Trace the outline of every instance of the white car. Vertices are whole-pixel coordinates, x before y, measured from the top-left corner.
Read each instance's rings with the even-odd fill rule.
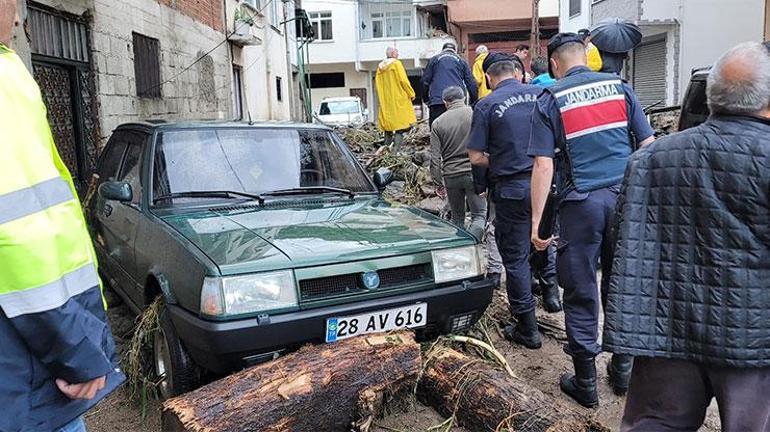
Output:
[[[368,111],[363,105],[359,97],[336,97],[334,98],[326,98],[321,102],[317,116],[318,120],[323,123],[330,126],[360,126],[368,121]]]

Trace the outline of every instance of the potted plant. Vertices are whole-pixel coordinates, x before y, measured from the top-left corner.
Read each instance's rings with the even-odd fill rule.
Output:
[[[234,19],[234,34],[240,36],[246,37],[251,36],[250,28],[254,25],[254,19],[251,15],[244,11],[239,7],[235,12]]]

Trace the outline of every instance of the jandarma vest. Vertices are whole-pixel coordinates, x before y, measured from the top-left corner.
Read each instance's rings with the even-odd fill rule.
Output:
[[[627,162],[632,150],[629,140],[628,112],[625,92],[622,81],[616,76],[608,74],[587,71],[563,78],[547,89],[555,97],[561,116],[563,128],[563,146],[566,151],[567,183],[579,192],[588,192],[621,183]]]

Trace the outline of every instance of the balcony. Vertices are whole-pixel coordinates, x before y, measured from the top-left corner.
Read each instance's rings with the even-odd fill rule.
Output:
[[[429,59],[436,54],[440,52],[443,45],[448,42],[455,42],[454,38],[447,36],[446,37],[414,38],[376,39],[363,40],[359,42],[359,59],[362,63],[379,62],[385,58],[385,52],[387,48],[392,46],[398,49],[400,58],[407,69],[424,67]]]

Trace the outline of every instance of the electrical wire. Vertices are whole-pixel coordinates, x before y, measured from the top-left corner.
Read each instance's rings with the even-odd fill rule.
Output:
[[[184,73],[188,71],[206,57],[224,44],[229,41],[231,36],[236,32],[227,33],[225,39],[220,42],[215,46],[200,56],[194,61],[189,65],[176,74],[174,76],[159,83],[142,90],[142,94],[160,87],[171,82],[175,80]],[[256,12],[260,14],[275,0],[268,0],[263,7]]]

